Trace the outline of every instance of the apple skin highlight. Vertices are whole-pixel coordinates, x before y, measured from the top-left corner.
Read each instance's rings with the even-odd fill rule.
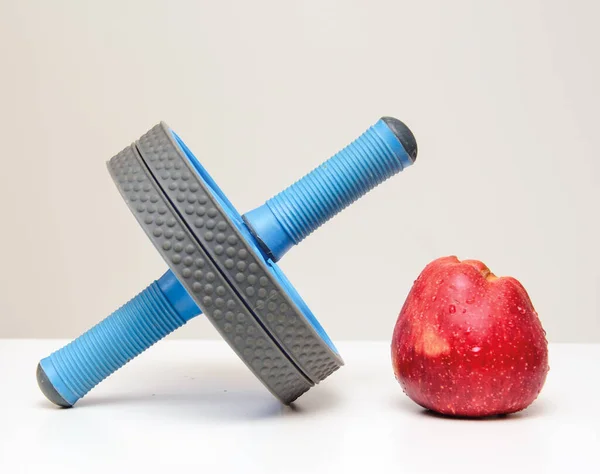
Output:
[[[548,370],[548,347],[544,329],[524,287],[513,277],[496,277],[483,262],[472,260],[459,261],[455,256],[439,258],[427,265],[415,282],[397,319],[392,340],[392,361],[395,375],[405,393],[414,401],[423,407],[445,415],[475,417],[513,413],[524,409],[536,399],[544,384]]]

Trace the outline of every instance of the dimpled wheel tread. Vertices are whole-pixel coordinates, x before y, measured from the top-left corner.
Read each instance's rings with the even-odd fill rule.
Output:
[[[309,389],[312,384],[288,359],[259,324],[253,315],[238,297],[180,219],[153,179],[134,146],[129,146],[108,162],[109,171],[127,204],[150,239],[171,269],[203,312],[238,355],[271,392],[285,404],[289,404]]]
[[[344,364],[342,360],[317,333],[300,309],[290,298],[274,276],[267,268],[267,263],[258,256],[217,200],[213,196],[207,185],[199,176],[176,142],[167,125],[161,123],[142,136],[136,144],[143,160],[174,207],[233,287],[292,360],[296,363],[313,382],[318,383]]]

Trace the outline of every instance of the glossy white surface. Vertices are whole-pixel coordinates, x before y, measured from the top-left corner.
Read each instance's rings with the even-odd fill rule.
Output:
[[[403,394],[392,373],[387,342],[354,342],[337,344],[348,365],[300,398],[294,408],[282,407],[251,374],[224,343],[209,341],[163,341],[100,385],[71,410],[53,408],[40,393],[35,382],[35,368],[39,359],[66,342],[55,340],[0,340],[0,473],[107,473],[144,472],[182,467],[195,469],[184,472],[279,473],[313,473],[366,472],[487,474],[491,473],[600,472],[600,415],[597,405],[600,392],[600,345],[550,345],[550,374],[541,396],[528,410],[512,416],[480,421],[443,418],[422,410]]]

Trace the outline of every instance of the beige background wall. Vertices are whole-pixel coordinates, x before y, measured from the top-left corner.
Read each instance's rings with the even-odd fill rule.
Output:
[[[395,319],[413,280],[429,260],[448,254],[484,260],[496,274],[517,276],[528,289],[552,341],[600,341],[599,118],[600,114],[599,5],[597,1],[376,1],[320,0],[296,2],[270,1],[42,1],[0,0],[0,177],[2,271],[0,275],[0,337],[74,337],[160,275],[166,267],[124,205],[105,168],[105,161],[160,120],[166,120],[188,143],[241,210],[253,208],[347,144],[382,115],[395,115],[411,126],[419,142],[419,159],[416,165],[370,194],[287,255],[282,266],[334,339],[389,339]],[[218,337],[206,321],[192,321],[176,337]]]

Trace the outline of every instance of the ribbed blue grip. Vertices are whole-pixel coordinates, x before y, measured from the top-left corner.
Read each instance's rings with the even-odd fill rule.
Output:
[[[139,294],[98,324],[64,347],[41,361],[40,365],[53,388],[71,406],[101,381],[156,342],[184,324],[186,320],[176,312],[161,290],[158,283],[154,282]]]
[[[345,148],[308,174],[269,200],[262,206],[245,214],[244,219],[260,242],[267,248],[270,255],[274,260],[279,260],[287,250],[301,241],[332,217],[380,183],[412,164],[414,160],[410,157],[398,138],[383,120],[380,120]]]

